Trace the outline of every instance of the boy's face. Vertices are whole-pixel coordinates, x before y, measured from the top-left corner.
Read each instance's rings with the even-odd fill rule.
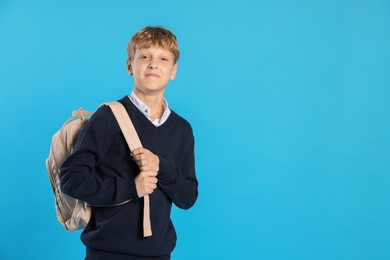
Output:
[[[134,87],[145,94],[155,94],[165,90],[165,88],[169,81],[175,78],[177,70],[177,64],[174,64],[174,54],[158,46],[151,46],[150,48],[140,49],[136,49],[133,61],[128,61],[128,69],[129,75],[134,76]]]

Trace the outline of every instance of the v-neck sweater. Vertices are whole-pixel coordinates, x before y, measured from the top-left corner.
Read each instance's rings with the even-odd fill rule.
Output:
[[[115,259],[114,254],[133,256],[151,256],[155,257],[169,255],[174,249],[176,242],[176,234],[170,216],[172,202],[180,208],[187,209],[194,205],[198,195],[198,183],[195,171],[194,146],[194,138],[191,125],[172,110],[165,123],[157,127],[143,115],[127,96],[119,100],[125,107],[132,121],[144,148],[148,149],[159,157],[160,162],[158,176],[158,186],[150,196],[150,216],[153,235],[147,238],[143,238],[143,199],[138,197],[135,184],[135,178],[140,170],[130,156],[130,151],[113,114],[108,106],[102,106],[93,115],[81,132],[73,152],[61,166],[61,188],[64,193],[75,198],[85,201],[93,207],[91,220],[81,235],[81,239],[86,246],[96,252],[112,253]],[[114,206],[130,199],[133,201],[120,206]]]

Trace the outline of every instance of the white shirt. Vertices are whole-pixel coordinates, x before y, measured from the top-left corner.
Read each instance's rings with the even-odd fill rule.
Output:
[[[151,111],[149,107],[137,97],[133,90],[129,96],[129,98],[134,105],[157,127],[160,126],[164,123],[165,123],[169,116],[171,112],[171,110],[169,109],[167,100],[164,97],[163,104],[164,112],[161,118],[153,120],[154,121],[151,120],[150,115]]]

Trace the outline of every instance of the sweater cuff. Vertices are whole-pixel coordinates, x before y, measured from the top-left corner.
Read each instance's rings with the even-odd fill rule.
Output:
[[[130,180],[122,181],[119,184],[118,182],[119,189],[117,190],[121,191],[120,193],[121,198],[125,201],[131,199],[131,200],[138,199],[139,199],[137,192],[135,183],[135,179],[128,179]]]
[[[176,166],[175,166],[174,162],[173,162],[161,157],[159,157],[160,162],[159,167],[158,178],[163,181],[166,182],[174,182],[175,180],[175,170]]]

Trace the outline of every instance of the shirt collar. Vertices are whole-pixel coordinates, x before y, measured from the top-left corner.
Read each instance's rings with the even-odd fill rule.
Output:
[[[171,112],[171,110],[169,109],[167,100],[164,97],[163,102],[163,104],[164,112],[161,118],[152,121],[150,117],[150,108],[142,101],[138,98],[134,92],[133,90],[129,96],[129,98],[134,105],[156,126],[159,126],[163,124],[168,118]]]

